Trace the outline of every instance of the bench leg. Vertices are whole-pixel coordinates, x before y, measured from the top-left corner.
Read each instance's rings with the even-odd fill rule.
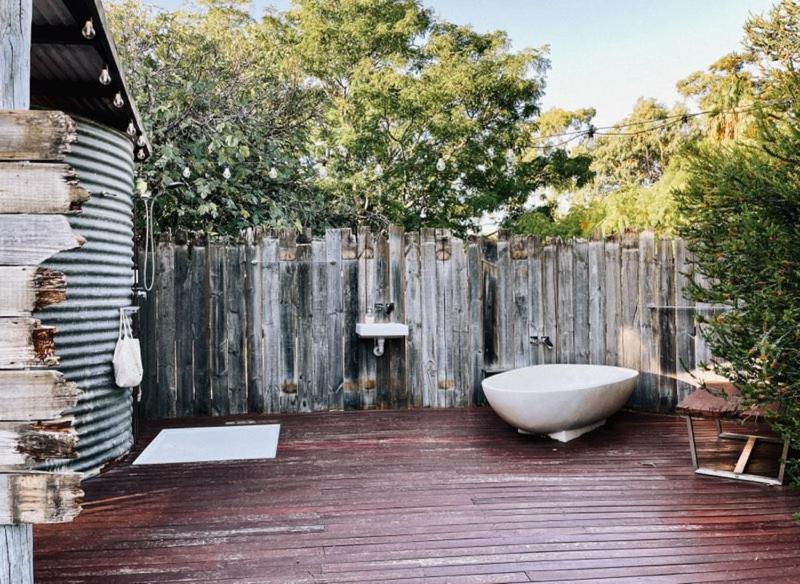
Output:
[[[786,460],[788,455],[789,445],[789,441],[788,439],[784,441],[779,470],[778,479],[779,484],[783,484],[784,477],[786,464]]]
[[[693,426],[693,422],[691,416],[686,416],[687,427],[689,439],[689,443],[692,462],[694,469],[698,469],[698,460]]]

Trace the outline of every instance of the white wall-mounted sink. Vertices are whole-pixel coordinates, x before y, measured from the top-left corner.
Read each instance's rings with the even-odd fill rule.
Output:
[[[409,330],[406,324],[390,322],[391,323],[356,323],[356,334],[363,338],[398,338],[407,337]]]

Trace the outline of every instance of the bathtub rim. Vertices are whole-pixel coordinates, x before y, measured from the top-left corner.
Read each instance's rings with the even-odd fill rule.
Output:
[[[483,379],[481,385],[484,391],[515,393],[526,394],[545,394],[574,392],[598,389],[638,379],[640,371],[625,367],[609,365],[565,363],[561,364],[539,364],[516,368]],[[551,368],[560,368],[577,367],[613,369],[626,374],[616,379],[602,382],[596,381],[578,385],[563,385],[559,387],[522,388],[498,387],[493,384],[520,371],[542,367]]]

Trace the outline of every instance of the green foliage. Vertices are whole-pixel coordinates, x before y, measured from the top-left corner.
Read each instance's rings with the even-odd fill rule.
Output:
[[[800,447],[800,262],[800,108],[796,99],[787,112],[761,111],[756,114],[757,132],[753,140],[722,144],[705,144],[695,149],[689,169],[688,185],[677,193],[680,209],[689,218],[681,230],[696,258],[695,268],[709,284],[693,287],[692,294],[697,301],[729,305],[733,309],[709,319],[705,334],[715,357],[715,370],[735,382],[750,401],[761,404],[778,403],[781,411],[770,420],[776,430],[791,441],[794,448]],[[769,17],[748,28],[748,45],[756,58],[785,64],[763,81],[775,94],[798,95],[800,77],[794,67],[799,57],[797,29],[800,13],[797,3],[787,2],[778,5]],[[800,480],[800,460],[793,458],[789,464],[795,478]]]
[[[252,224],[305,226],[317,229],[333,225],[369,224],[378,229],[395,222],[412,229],[422,226],[449,227],[461,233],[473,226],[483,212],[521,204],[530,192],[549,184],[582,183],[589,160],[574,161],[557,152],[544,156],[527,156],[523,150],[534,124],[548,62],[542,50],[511,51],[507,36],[501,32],[483,34],[436,19],[415,0],[295,0],[287,14],[272,13],[258,23],[247,16],[245,0],[205,0],[197,11],[156,12],[133,0],[119,0],[110,11],[113,32],[129,69],[129,79],[155,148],[155,156],[137,169],[142,188],[159,197],[158,226],[234,233]]]
[[[670,110],[653,99],[639,99],[635,105],[631,114],[622,120],[604,135],[597,138],[595,147],[591,153],[593,158],[592,169],[597,174],[596,185],[598,191],[606,193],[610,190],[653,185],[661,178],[670,162],[684,144],[691,138],[681,135],[680,117],[688,112],[680,106]]]
[[[136,167],[140,189],[158,197],[158,224],[162,230],[168,227],[202,231],[232,233],[252,224],[324,226],[339,211],[313,186],[309,169],[301,165],[311,122],[317,112],[318,95],[304,89],[302,77],[283,62],[281,49],[275,40],[285,33],[283,24],[271,17],[258,24],[247,15],[245,2],[210,3],[206,12],[156,12],[133,0],[112,4],[109,15],[114,35],[128,69],[129,82],[156,151],[152,159]],[[270,178],[271,168],[277,169],[278,177]],[[227,180],[224,175],[227,167],[232,175]]]

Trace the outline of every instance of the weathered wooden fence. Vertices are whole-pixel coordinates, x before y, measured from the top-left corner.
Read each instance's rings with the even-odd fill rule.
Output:
[[[408,233],[392,227],[385,237],[365,231],[329,230],[323,239],[310,239],[293,231],[248,234],[243,241],[231,243],[163,239],[156,245],[157,284],[140,312],[146,371],[143,389],[145,414],[150,417],[364,408],[452,407],[483,403],[480,383],[485,372],[541,363],[585,363],[620,364],[643,372],[630,406],[657,411],[669,411],[690,387],[686,372],[708,356],[694,325],[694,307],[683,296],[690,268],[682,241],[655,238],[651,233],[597,241],[546,241],[522,237],[459,240],[443,229]],[[383,358],[372,355],[373,343],[357,338],[354,324],[363,319],[368,306],[392,301],[396,307],[389,319],[409,324],[408,340],[388,340]],[[553,346],[531,343],[531,337],[548,337]]]

